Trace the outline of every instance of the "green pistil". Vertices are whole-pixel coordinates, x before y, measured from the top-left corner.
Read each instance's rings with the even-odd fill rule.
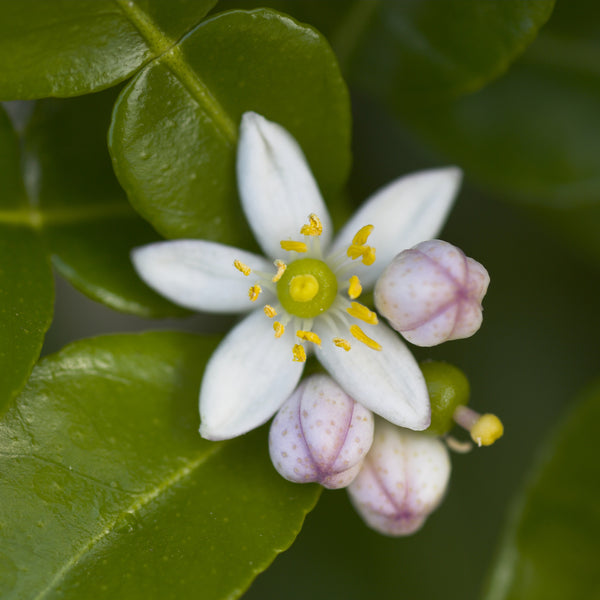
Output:
[[[306,258],[297,260],[289,264],[283,275],[277,284],[277,293],[279,301],[283,307],[288,313],[301,318],[314,318],[329,309],[335,299],[338,290],[337,279],[332,271],[325,262],[317,259]]]

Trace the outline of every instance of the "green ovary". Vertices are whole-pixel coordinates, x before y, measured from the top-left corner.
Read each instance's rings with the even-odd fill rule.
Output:
[[[335,299],[338,290],[337,279],[332,271],[324,261],[307,258],[297,260],[289,264],[283,275],[277,284],[277,293],[279,301],[283,307],[288,313],[301,318],[313,318],[327,311]]]

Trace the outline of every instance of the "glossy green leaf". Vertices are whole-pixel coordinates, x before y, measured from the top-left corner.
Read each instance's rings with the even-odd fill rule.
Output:
[[[30,204],[34,206],[37,229],[42,235],[55,266],[73,285],[92,298],[116,309],[148,317],[184,314],[182,310],[152,291],[139,279],[132,266],[129,255],[131,248],[160,239],[152,229],[130,206],[114,175],[106,145],[106,133],[116,92],[110,89],[103,93],[65,100],[46,100],[38,102],[24,135],[27,172],[36,174],[35,184],[30,186]]]
[[[345,0],[333,2],[318,0],[272,0],[266,4],[315,26],[326,35],[337,54],[348,82],[394,107],[435,102],[441,97],[456,96],[479,88],[505,71],[508,66],[535,37],[552,12],[556,0],[455,0],[451,1],[429,0]],[[259,0],[224,0],[218,7],[260,5]]]
[[[488,586],[486,600],[562,600],[566,598],[597,598],[600,593],[598,578],[598,565],[600,530],[600,518],[598,512],[598,499],[600,495],[600,442],[597,431],[600,420],[600,385],[596,385],[573,410],[556,435],[547,445],[532,481],[525,490],[516,514],[503,543]]]
[[[167,50],[214,6],[217,0],[88,0],[84,1],[62,0],[20,0],[16,2],[3,2],[0,23],[0,99],[4,100],[40,98],[50,96],[74,96],[106,88],[127,78],[149,60]]]
[[[0,580],[2,600],[29,598],[58,599],[175,599],[199,597],[206,600],[238,597],[257,574],[290,545],[319,494],[319,486],[298,486],[281,479],[270,463],[264,430],[230,442],[212,443],[199,438],[197,400],[203,367],[218,340],[164,332],[103,337],[76,343],[40,363],[17,402],[0,423]]]
[[[45,333],[49,326],[52,318],[54,296],[51,268],[38,235],[20,222],[20,216],[27,218],[28,205],[20,176],[20,167],[17,141],[6,114],[0,108],[0,255],[2,259],[0,265],[0,373],[0,415],[13,396],[24,384],[40,352]]]
[[[234,165],[238,126],[242,113],[251,109],[285,126],[300,141],[327,201],[333,200],[345,180],[349,166],[349,107],[347,93],[334,56],[325,40],[314,30],[272,11],[258,10],[250,12],[236,11],[218,15],[205,21],[183,38],[181,42],[143,69],[123,91],[116,105],[109,140],[115,171],[133,206],[165,237],[198,237],[247,246],[251,238],[237,199]]]

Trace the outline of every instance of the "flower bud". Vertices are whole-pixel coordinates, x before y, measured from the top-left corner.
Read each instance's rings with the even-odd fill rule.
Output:
[[[332,489],[345,487],[351,482],[359,471],[372,443],[374,424],[372,413],[348,396],[332,379],[325,375],[313,375],[302,382],[278,412],[270,428],[269,443],[271,459],[276,469],[284,478],[297,483],[315,482]]]
[[[481,303],[489,284],[489,275],[481,264],[466,256],[459,248],[440,240],[430,240],[402,252],[393,259],[378,281],[375,290],[375,303],[379,312],[388,319],[392,327],[401,333],[411,343],[421,346],[433,346],[449,340],[471,337],[479,328],[482,321],[482,310]]]
[[[374,442],[361,470],[348,489],[351,500],[357,511],[369,526],[379,532],[391,536],[400,536],[412,534],[421,528],[429,514],[440,504],[447,487],[451,468],[447,447],[438,439],[429,435],[395,427],[386,421],[378,420],[375,431]]]

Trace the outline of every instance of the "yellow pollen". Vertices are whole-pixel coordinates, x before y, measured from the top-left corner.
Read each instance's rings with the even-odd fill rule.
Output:
[[[314,236],[319,236],[322,234],[323,228],[322,224],[318,216],[313,213],[309,215],[309,222],[307,225],[303,225],[300,231],[301,235]]]
[[[364,246],[360,246],[352,244],[348,247],[347,252],[347,256],[353,260],[354,260],[363,256],[364,252]]]
[[[235,259],[233,264],[235,268],[241,272],[246,276],[248,276],[251,272],[251,268],[247,265],[239,260]]]
[[[285,329],[284,325],[282,323],[275,321],[273,324],[273,328],[275,333],[275,337],[278,338],[282,337],[284,333]]]
[[[374,340],[369,337],[356,325],[350,325],[350,332],[355,338],[369,347],[369,348],[380,351],[382,346]]]
[[[366,246],[364,252],[362,256],[362,261],[364,265],[369,266],[375,262],[376,258],[376,253],[375,248],[370,246]]]
[[[496,440],[503,436],[504,429],[501,421],[495,414],[483,414],[476,422],[473,426],[470,431],[471,438],[479,447],[492,445]]]
[[[298,362],[305,362],[306,360],[306,354],[304,349],[302,345],[298,344],[296,344],[293,348],[293,361]]]
[[[359,230],[354,237],[352,241],[353,245],[361,246],[365,245],[368,238],[374,229],[374,225],[366,225]]]
[[[365,306],[357,302],[352,302],[351,307],[346,309],[351,316],[361,320],[369,324],[374,325],[378,323],[378,319],[376,313],[372,311]]]
[[[289,294],[293,301],[300,302],[309,302],[316,296],[319,290],[319,281],[311,274],[306,274],[302,275],[297,275],[292,278],[289,283]]]
[[[253,302],[257,300],[262,290],[261,286],[257,284],[255,284],[249,288],[248,294],[251,301]]]
[[[265,305],[263,311],[264,309],[264,312],[267,317],[272,318],[276,316],[277,314],[276,310],[270,305]]]
[[[320,346],[321,346],[321,339],[316,333],[309,331],[298,330],[296,333],[297,337],[302,340],[311,342]]]
[[[342,348],[346,351],[350,351],[351,347],[350,343],[346,340],[343,338],[337,337],[332,339],[335,346]]]
[[[357,298],[361,295],[362,291],[362,286],[359,279],[356,275],[353,275],[349,281],[348,296],[353,300]]]
[[[285,271],[287,267],[286,263],[279,259],[274,260],[274,265],[277,269],[277,273],[273,276],[272,281],[273,282],[278,282],[281,278]]]
[[[306,243],[297,241],[286,240],[282,240],[280,243],[281,248],[286,251],[293,251],[301,253],[307,252],[307,247]]]

